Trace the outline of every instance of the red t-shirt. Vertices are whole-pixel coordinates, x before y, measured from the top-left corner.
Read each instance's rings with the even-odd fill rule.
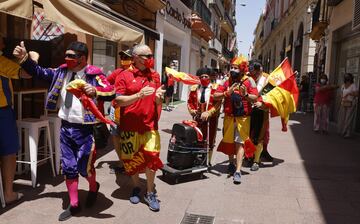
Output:
[[[231,99],[231,96],[226,96],[224,100],[224,111],[225,115],[232,116],[233,116],[233,111]],[[248,94],[258,95],[258,93],[257,89],[255,85],[253,86],[250,81],[249,78],[246,78],[242,85],[244,85],[247,89]],[[242,97],[242,102],[244,107],[244,111],[246,116],[250,115],[250,114],[252,110],[252,105],[244,98],[246,97]],[[222,93],[228,90],[229,87],[231,86],[229,80],[227,80],[223,85],[219,85],[217,92],[221,92]],[[241,95],[239,89],[237,89],[233,92],[236,94]]]
[[[332,91],[331,89],[325,89],[327,90],[316,91],[314,98],[314,103],[324,105],[329,105],[331,101]],[[315,87],[316,90],[321,87],[323,87],[319,84],[316,84]]]
[[[108,76],[107,77],[107,81],[112,85],[116,84],[115,83],[116,78],[118,74],[119,74],[124,70],[121,68],[119,68],[115,70]]]
[[[132,70],[134,71],[124,71],[117,77],[115,85],[117,95],[132,95],[137,93],[146,86],[149,86],[155,88],[155,92],[151,95],[143,98],[136,101],[132,104],[125,107],[121,107],[120,118],[120,130],[125,131],[134,131],[142,133],[153,130],[158,130],[158,121],[160,117],[161,109],[162,104],[156,106],[156,97],[155,93],[157,89],[161,86],[159,74],[153,70],[151,71],[142,72],[137,69]]]

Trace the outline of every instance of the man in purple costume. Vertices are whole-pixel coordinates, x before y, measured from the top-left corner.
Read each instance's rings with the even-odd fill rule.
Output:
[[[86,207],[91,207],[94,205],[100,185],[96,180],[96,175],[94,167],[94,163],[96,159],[96,152],[93,131],[93,126],[97,121],[94,114],[90,111],[84,108],[78,98],[74,97],[71,93],[66,91],[66,87],[69,82],[75,79],[81,79],[87,82],[84,88],[85,93],[99,106],[106,100],[110,100],[114,98],[114,88],[109,84],[99,68],[87,64],[88,53],[88,49],[85,43],[79,42],[72,42],[68,47],[65,53],[65,59],[66,63],[55,69],[44,68],[38,65],[28,57],[28,54],[23,42],[14,49],[13,55],[21,60],[21,67],[31,75],[47,80],[51,83],[45,109],[51,110],[55,110],[59,107],[58,116],[62,119],[62,123],[60,135],[60,145],[62,156],[62,168],[65,175],[66,183],[70,200],[70,204],[67,209],[60,214],[59,221],[64,221],[76,214],[81,210],[78,198],[78,175],[85,177],[89,183],[89,190],[86,201]]]

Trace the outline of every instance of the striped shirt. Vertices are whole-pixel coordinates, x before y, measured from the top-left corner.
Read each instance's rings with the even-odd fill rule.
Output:
[[[5,57],[0,55],[0,107],[12,106],[13,102],[13,91],[11,79],[18,79],[19,77],[18,75],[20,66],[16,63],[10,60]]]

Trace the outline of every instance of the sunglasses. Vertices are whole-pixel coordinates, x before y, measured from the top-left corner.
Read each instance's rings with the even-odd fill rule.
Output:
[[[67,58],[76,59],[81,57],[81,55],[75,54],[65,54],[65,58]]]
[[[147,58],[151,58],[155,55],[151,54],[146,54],[148,55],[138,55],[138,56]]]

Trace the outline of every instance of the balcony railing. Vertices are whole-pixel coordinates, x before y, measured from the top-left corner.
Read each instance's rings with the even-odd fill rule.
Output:
[[[228,13],[229,12],[225,12],[225,19],[228,21],[232,28],[233,31],[235,26],[235,25],[232,19]]]
[[[220,41],[216,38],[213,38],[215,39],[209,41],[209,49],[213,49],[217,51],[218,52],[222,52],[222,45]]]
[[[229,59],[232,59],[234,57],[234,53],[230,51],[226,48],[223,46],[222,52],[225,57]]]
[[[327,5],[330,6],[335,6],[339,4],[339,3],[343,1],[341,0],[327,0]]]
[[[222,18],[223,17],[225,12],[223,4],[223,1],[221,0],[209,0],[209,6],[214,8],[219,14]]]
[[[206,5],[202,0],[195,0],[194,4],[193,5],[193,10],[197,12],[200,17],[210,26],[211,22],[211,13],[207,6]]]

